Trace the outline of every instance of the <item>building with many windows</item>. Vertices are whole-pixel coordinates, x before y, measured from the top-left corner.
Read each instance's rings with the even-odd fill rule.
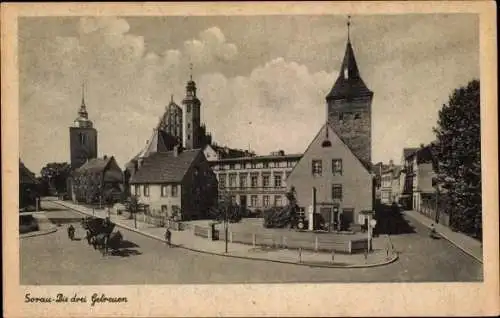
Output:
[[[282,151],[278,151],[266,156],[254,156],[230,158],[217,160],[210,162],[211,166],[217,177],[219,188],[219,194],[228,193],[234,202],[251,210],[261,210],[273,206],[283,206],[287,204],[286,194],[287,188],[286,180],[294,166],[301,158],[302,154],[286,154]]]
[[[401,181],[405,182],[400,177],[402,171],[401,166],[395,165],[391,159],[388,166],[383,170],[381,174],[380,194],[380,202],[386,204],[398,203],[399,199],[402,189]]]

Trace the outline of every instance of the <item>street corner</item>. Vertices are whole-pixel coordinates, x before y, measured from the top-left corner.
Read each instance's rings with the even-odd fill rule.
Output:
[[[380,253],[374,254],[370,254],[367,259],[359,258],[359,255],[345,255],[345,257],[337,260],[323,261],[315,261],[313,260],[309,261],[297,262],[294,264],[301,265],[310,267],[327,268],[334,268],[338,269],[342,268],[347,269],[354,269],[369,268],[380,267],[388,265],[397,261],[399,258],[397,252],[390,256],[384,256],[382,250]],[[354,258],[350,261],[349,258]]]
[[[396,251],[391,255],[387,255],[385,251],[381,250],[374,251],[373,253],[368,254],[366,258],[358,254],[339,254],[332,260],[331,254],[323,253],[310,253],[303,256],[295,255],[295,251],[283,249],[268,250],[268,248],[254,247],[244,251],[230,252],[226,253],[195,249],[191,250],[224,257],[244,259],[256,261],[286,264],[316,268],[334,268],[338,269],[343,268],[347,269],[379,267],[391,264],[395,262],[400,258]]]

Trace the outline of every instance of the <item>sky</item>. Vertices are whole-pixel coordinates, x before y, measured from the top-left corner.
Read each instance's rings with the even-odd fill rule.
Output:
[[[262,155],[280,149],[288,153],[302,153],[325,121],[326,107],[325,97],[337,78],[347,39],[346,15],[280,16],[144,17],[32,17],[19,19],[19,66],[20,158],[36,174],[48,162],[69,162],[69,128],[76,117],[81,102],[82,85],[85,81],[85,99],[89,116],[98,132],[98,156],[113,155],[122,168],[146,144],[172,96],[180,106],[190,74],[189,63],[193,64],[193,75],[202,105],[202,119],[216,142],[230,147],[253,150]],[[455,89],[479,77],[479,16],[470,14],[407,14],[403,15],[352,15],[350,36],[362,78],[374,94],[372,106],[372,162],[399,162],[403,148],[418,146],[434,140],[433,130],[439,110]]]

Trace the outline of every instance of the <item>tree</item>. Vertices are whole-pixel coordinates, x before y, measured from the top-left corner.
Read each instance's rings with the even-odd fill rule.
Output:
[[[480,84],[479,80],[472,80],[467,86],[456,89],[450,97],[448,104],[443,106],[439,113],[439,117],[435,131],[438,141],[431,147],[437,163],[437,176],[436,181],[444,191],[448,203],[445,208],[450,217],[450,227],[455,230],[463,232],[481,238],[482,234],[481,174],[480,129]]]
[[[243,217],[244,209],[234,202],[233,201],[230,195],[226,192],[221,194],[221,200],[214,206],[209,210],[209,216],[221,222],[226,219],[231,222],[235,223],[240,221]]]
[[[295,227],[298,221],[297,216],[298,208],[296,196],[296,192],[294,187],[292,187],[291,190],[286,193],[286,197],[289,203],[284,207],[273,207],[264,211],[264,227],[269,228],[281,228],[286,226]]]
[[[41,169],[41,179],[48,184],[49,189],[53,189],[59,193],[67,192],[67,179],[70,175],[71,170],[71,166],[66,162],[62,163],[58,163],[54,162],[55,163],[49,163]]]

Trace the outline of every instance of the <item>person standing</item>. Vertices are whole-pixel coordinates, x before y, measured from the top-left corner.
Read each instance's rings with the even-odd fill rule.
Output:
[[[171,246],[171,232],[169,228],[167,228],[165,234],[165,238],[166,242],[170,248]]]

